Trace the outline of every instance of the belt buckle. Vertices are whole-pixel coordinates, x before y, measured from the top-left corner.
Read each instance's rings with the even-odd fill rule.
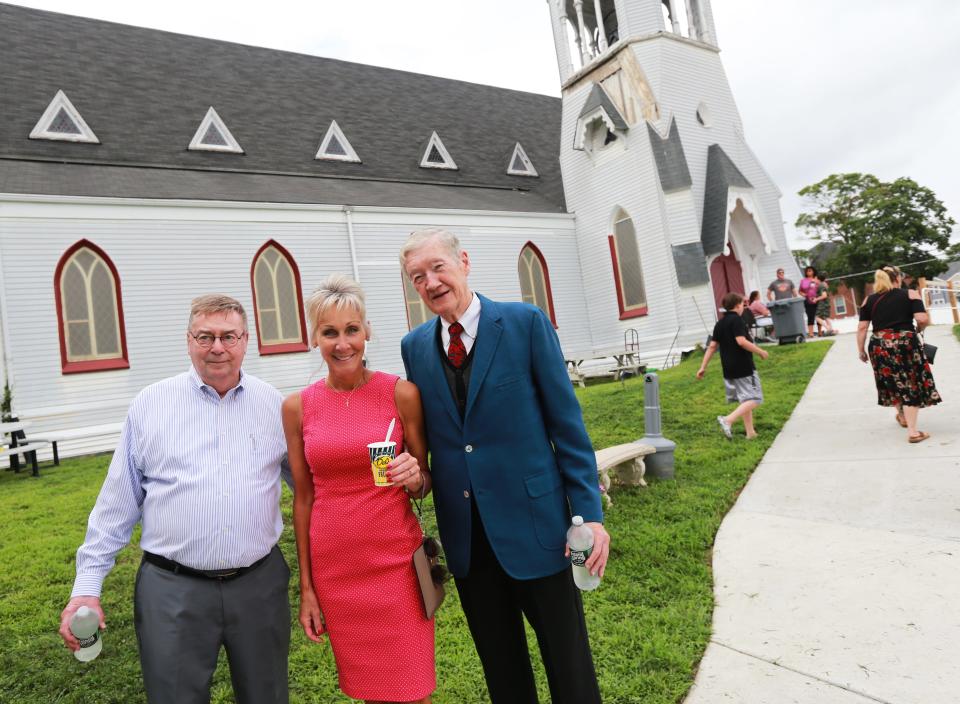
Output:
[[[240,569],[235,569],[224,572],[220,572],[215,575],[216,579],[220,580],[224,580],[229,579],[236,576],[240,573]]]

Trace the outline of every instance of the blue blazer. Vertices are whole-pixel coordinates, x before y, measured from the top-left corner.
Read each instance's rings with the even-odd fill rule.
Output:
[[[603,521],[594,450],[583,423],[582,413],[566,371],[564,358],[553,325],[538,307],[521,303],[497,303],[480,295],[481,309],[464,418],[460,417],[442,366],[438,341],[440,322],[438,317],[414,329],[402,340],[402,355],[408,378],[421,390],[439,530],[449,568],[457,578],[466,576],[470,563],[472,493],[492,548],[507,574],[518,579],[532,579],[557,573],[570,563],[563,553],[571,515],[582,515],[585,521]]]

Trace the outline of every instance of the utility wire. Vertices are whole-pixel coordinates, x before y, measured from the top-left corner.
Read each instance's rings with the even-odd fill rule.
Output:
[[[867,274],[872,274],[876,270],[869,270],[841,276],[833,276],[827,277],[831,281],[835,281]],[[934,261],[940,261],[940,258],[935,257],[897,266],[902,270],[909,267]]]

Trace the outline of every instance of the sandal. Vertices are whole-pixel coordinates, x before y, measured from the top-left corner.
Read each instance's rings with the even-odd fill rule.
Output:
[[[905,428],[907,427],[907,423],[904,416],[900,413],[896,413],[896,420],[900,426]]]
[[[930,438],[930,434],[922,431],[919,431],[918,435],[908,437],[908,442],[913,444],[921,442]]]

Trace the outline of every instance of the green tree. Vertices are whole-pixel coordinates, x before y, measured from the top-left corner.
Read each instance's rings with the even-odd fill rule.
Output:
[[[4,422],[10,421],[12,418],[12,391],[8,380],[5,380],[1,398],[0,399],[0,419]]]
[[[951,245],[950,239],[955,222],[933,191],[908,178],[899,178],[891,182],[883,182],[871,174],[847,173],[832,175],[799,191],[799,195],[806,198],[805,211],[797,217],[796,225],[814,239],[835,244],[824,266],[833,275],[866,271],[871,273],[845,280],[862,294],[865,284],[872,280],[872,271],[886,264],[903,265],[930,259],[934,261],[908,267],[904,270],[916,277],[932,277],[943,271],[952,259],[960,256],[960,245]]]

